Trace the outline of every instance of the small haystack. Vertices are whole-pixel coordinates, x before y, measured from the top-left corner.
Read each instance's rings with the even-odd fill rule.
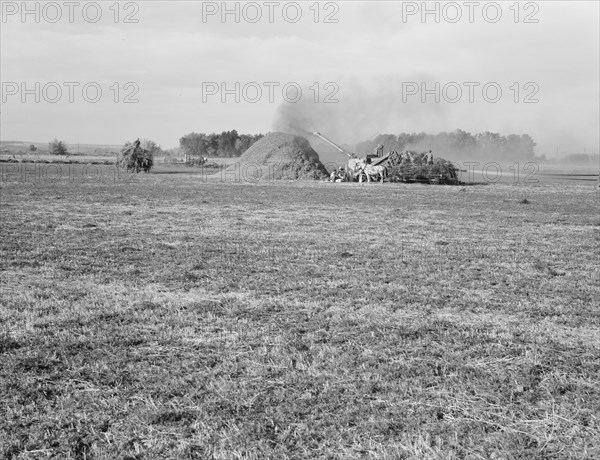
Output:
[[[302,137],[280,132],[273,132],[266,135],[255,143],[240,157],[239,162],[227,169],[231,172],[236,168],[242,180],[254,181],[280,179],[296,180],[300,179],[313,180],[320,180],[328,177],[327,170],[320,161],[317,152],[313,150],[308,140]]]

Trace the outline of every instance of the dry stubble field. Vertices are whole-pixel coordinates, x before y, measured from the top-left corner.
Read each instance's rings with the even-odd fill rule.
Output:
[[[1,184],[0,453],[3,459],[71,458],[76,459],[308,458],[507,459],[600,458],[600,345],[598,192],[589,185],[484,185],[456,187],[391,184],[338,184],[287,182],[260,184],[225,183],[182,174],[143,175],[115,181],[109,172],[102,181],[80,180],[40,181],[5,177]]]

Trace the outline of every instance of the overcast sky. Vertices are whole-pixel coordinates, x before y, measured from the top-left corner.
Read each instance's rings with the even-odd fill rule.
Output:
[[[234,129],[243,134],[272,131],[280,103],[310,106],[314,125],[305,127],[348,137],[339,142],[353,142],[376,133],[453,131],[458,128],[474,133],[486,131],[532,135],[538,146],[535,153],[554,156],[555,152],[599,152],[600,101],[599,1],[579,1],[497,2],[427,2],[430,14],[423,16],[422,2],[254,2],[227,2],[230,13],[222,17],[221,2],[121,2],[117,10],[112,2],[28,3],[29,12],[24,17],[20,2],[2,2],[1,59],[2,100],[1,139],[46,142],[56,137],[70,143],[120,144],[138,137],[154,139],[164,148],[176,147],[181,136],[190,132],[218,132]],[[221,95],[222,84],[232,92]]]

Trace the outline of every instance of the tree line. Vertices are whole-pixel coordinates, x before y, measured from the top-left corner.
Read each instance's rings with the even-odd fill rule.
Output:
[[[263,137],[263,134],[250,135],[246,134],[240,134],[235,130],[230,131],[224,131],[220,134],[214,133],[209,134],[192,132],[179,139],[180,148],[187,157],[234,157],[241,156],[250,146]],[[149,139],[141,139],[141,148],[149,151],[153,156],[170,155],[176,154],[176,149],[171,149],[165,150],[153,141]],[[65,142],[55,139],[49,143],[48,153],[56,155],[69,155],[68,147]],[[132,142],[127,141],[122,147],[121,154],[132,147]],[[30,153],[36,151],[36,147],[32,145],[29,149]]]
[[[474,134],[458,129],[452,132],[442,132],[435,135],[424,133],[402,133],[398,135],[388,134],[380,134],[372,140],[365,141],[356,145],[356,153],[364,155],[373,151],[377,144],[383,144],[386,151],[394,149],[398,151],[407,150],[425,151],[430,150],[443,157],[450,157],[458,159],[474,157],[484,159],[523,160],[534,159],[535,155],[534,148],[536,144],[530,135],[526,134],[519,135],[513,134],[505,136],[498,133],[486,132]]]
[[[246,150],[263,136],[262,134],[253,135],[243,134],[240,135],[235,129],[231,131],[224,131],[220,134],[214,133],[209,134],[192,132],[182,137],[179,142],[182,150],[189,157],[234,157],[241,156]]]

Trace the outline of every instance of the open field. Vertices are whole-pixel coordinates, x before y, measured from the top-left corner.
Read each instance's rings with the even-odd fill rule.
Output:
[[[458,187],[393,184],[278,182],[254,184],[228,182],[186,174],[117,175],[109,166],[94,180],[77,168],[55,180],[36,179],[34,171],[25,180],[12,170],[2,176],[0,195],[2,288],[0,292],[0,459],[206,459],[350,459],[354,458],[413,459],[600,459],[600,243],[599,194],[590,183],[493,184]]]

